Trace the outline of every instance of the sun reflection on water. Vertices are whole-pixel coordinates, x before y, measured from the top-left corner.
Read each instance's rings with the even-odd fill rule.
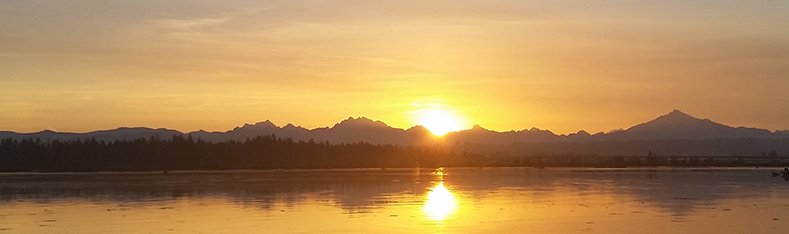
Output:
[[[424,205],[423,210],[424,214],[427,215],[428,219],[435,221],[442,221],[449,217],[457,211],[457,202],[453,194],[449,190],[444,187],[444,183],[440,182],[437,186],[433,187],[426,197],[426,201]]]

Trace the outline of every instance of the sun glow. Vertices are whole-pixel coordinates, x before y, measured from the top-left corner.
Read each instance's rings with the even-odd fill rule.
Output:
[[[457,209],[457,202],[453,194],[449,190],[445,188],[443,182],[441,182],[433,188],[427,195],[425,204],[423,208],[423,212],[427,215],[430,220],[439,221],[443,221],[449,216],[455,213]]]
[[[450,111],[442,109],[436,108],[432,108],[428,109],[419,109],[416,113],[415,119],[416,123],[423,126],[429,130],[434,134],[438,136],[442,136],[448,132],[457,131],[464,129],[460,120],[457,115]]]

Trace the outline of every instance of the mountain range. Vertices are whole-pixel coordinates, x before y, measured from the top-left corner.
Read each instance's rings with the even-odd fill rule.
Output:
[[[56,132],[47,130],[33,133],[19,133],[7,131],[0,132],[0,139],[18,139],[37,138],[43,141],[58,140],[94,139],[102,141],[129,140],[154,137],[165,139],[178,135],[213,142],[219,142],[232,140],[241,141],[261,135],[275,135],[279,138],[290,138],[296,141],[311,141],[333,144],[366,142],[373,144],[388,144],[404,146],[411,145],[458,144],[507,145],[523,143],[618,141],[649,140],[696,140],[719,139],[789,139],[789,130],[772,132],[764,129],[740,127],[733,127],[689,115],[677,110],[652,120],[624,130],[592,134],[582,130],[575,133],[558,135],[550,131],[534,128],[517,131],[498,132],[476,125],[470,129],[447,133],[442,137],[436,137],[427,128],[418,125],[407,129],[394,128],[380,121],[375,121],[365,117],[350,117],[332,126],[310,129],[290,124],[280,127],[268,120],[252,124],[248,124],[223,132],[208,132],[203,130],[185,133],[165,128],[154,129],[142,127],[130,128],[126,127],[110,130],[105,130],[83,133]]]

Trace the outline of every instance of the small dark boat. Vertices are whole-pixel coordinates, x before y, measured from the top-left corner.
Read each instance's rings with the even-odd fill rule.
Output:
[[[784,170],[780,172],[772,172],[772,176],[775,177],[776,177],[780,176],[785,178],[789,178],[789,168],[784,168]]]

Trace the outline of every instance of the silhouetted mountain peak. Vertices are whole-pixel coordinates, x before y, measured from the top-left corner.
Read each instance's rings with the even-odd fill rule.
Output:
[[[669,116],[673,115],[678,116],[684,116],[693,117],[685,113],[680,110],[676,109],[675,109],[673,110],[669,113],[666,115]]]
[[[618,139],[708,139],[731,138],[766,138],[773,137],[772,133],[766,130],[749,128],[735,128],[714,122],[708,119],[700,119],[684,113],[678,110],[675,110],[648,122],[636,125],[624,131],[608,133]]]
[[[491,130],[487,129],[483,127],[478,124],[475,124],[472,128],[461,130],[459,131],[446,133],[449,135],[458,136],[456,135],[465,136],[473,136],[477,134],[482,134],[486,135],[489,133],[501,133]]]
[[[590,136],[592,135],[588,133],[588,132],[584,130],[580,130],[577,132],[569,135],[585,136]]]
[[[663,130],[685,128],[702,128],[706,129],[711,128],[731,128],[728,126],[716,123],[715,123],[707,119],[701,119],[697,118],[675,109],[671,112],[648,122],[631,127],[627,130],[646,129],[658,129]]]
[[[254,126],[259,127],[270,127],[277,128],[278,126],[274,124],[274,123],[269,120],[267,120],[263,122],[259,122],[254,125]]]
[[[421,125],[416,125],[412,127],[406,130],[406,131],[411,132],[429,132],[429,130],[425,127]]]
[[[173,133],[180,133],[180,132],[173,130],[162,128],[154,129],[146,127],[119,127],[119,128],[111,130],[102,130],[90,132],[90,133],[97,134],[103,134],[116,132],[125,133],[138,133],[157,132],[162,133],[166,132]]]
[[[677,121],[682,121],[682,120],[686,121],[693,120],[701,120],[701,119],[694,117],[679,110],[676,109],[665,115],[663,115],[657,118],[658,119],[669,119]]]
[[[527,132],[534,133],[538,133],[551,134],[555,134],[552,131],[548,130],[543,130],[539,128],[535,127],[529,128]]]
[[[478,124],[476,124],[469,130],[476,131],[489,131],[489,130],[483,127]]]
[[[279,127],[269,120],[264,121],[256,123],[253,125],[249,124],[245,124],[241,127],[237,127],[232,130],[234,131],[243,129],[246,130],[257,130],[264,129],[277,128]]]
[[[334,125],[331,129],[342,128],[352,128],[363,127],[390,128],[388,125],[381,121],[375,121],[364,116],[356,118],[350,117]]]
[[[297,126],[290,123],[281,128],[284,130],[292,132],[295,132],[310,131],[306,128],[301,126]]]

